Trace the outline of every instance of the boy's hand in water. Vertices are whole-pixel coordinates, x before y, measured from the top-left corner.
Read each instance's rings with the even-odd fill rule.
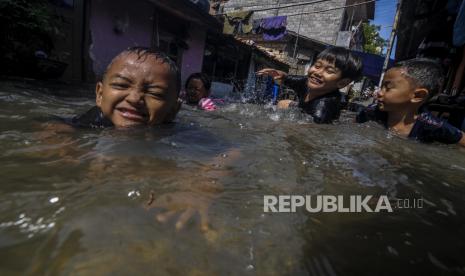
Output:
[[[238,149],[233,149],[213,159],[210,164],[202,167],[197,171],[184,176],[186,179],[183,186],[183,191],[175,192],[166,194],[156,197],[155,193],[151,192],[149,201],[145,204],[147,209],[156,208],[166,209],[155,217],[159,222],[163,223],[169,220],[177,214],[180,214],[175,223],[176,230],[182,230],[190,219],[198,213],[200,217],[200,227],[208,239],[212,239],[214,235],[209,226],[208,210],[214,199],[219,198],[223,191],[223,186],[220,182],[220,180],[230,174],[230,170],[226,167],[241,157],[241,153]],[[183,177],[181,173],[180,177]]]
[[[286,73],[282,71],[270,68],[266,68],[257,72],[257,75],[268,75],[272,77],[276,81],[282,81],[287,77],[287,73]]]
[[[146,204],[146,209],[157,208],[165,209],[165,211],[155,216],[158,222],[165,223],[177,214],[180,214],[176,221],[175,226],[176,230],[180,230],[184,228],[187,223],[198,213],[200,218],[200,228],[202,232],[210,231],[208,215],[208,210],[213,200],[216,196],[212,193],[192,192],[177,192],[165,194],[158,197],[157,198],[152,190],[149,201]]]

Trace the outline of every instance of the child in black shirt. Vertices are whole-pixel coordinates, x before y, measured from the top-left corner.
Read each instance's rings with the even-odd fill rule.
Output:
[[[436,62],[426,59],[420,59],[418,58],[398,63],[392,68],[387,71],[382,83],[381,89],[377,95],[377,103],[366,108],[359,113],[356,118],[357,122],[362,123],[370,120],[374,120],[382,123],[385,127],[401,136],[406,137],[424,142],[431,142],[435,141],[448,144],[458,143],[465,146],[465,139],[462,131],[454,127],[445,121],[434,116],[425,109],[421,108],[427,100],[436,94],[439,90],[443,81],[442,68]]]
[[[278,103],[278,108],[287,108],[291,106],[298,106],[305,112],[311,115],[316,123],[329,123],[339,118],[341,107],[342,94],[339,90],[360,77],[362,72],[362,63],[360,58],[344,48],[340,47],[334,47],[326,49],[317,56],[317,60],[309,69],[306,76],[289,76],[284,72],[278,70],[267,68],[258,72],[259,76],[264,74],[273,76],[276,81],[283,81],[284,85],[291,87],[297,94],[298,98],[298,102],[294,102],[289,100],[283,100]]]

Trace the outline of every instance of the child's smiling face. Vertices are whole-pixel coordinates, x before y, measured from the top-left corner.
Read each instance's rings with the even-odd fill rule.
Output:
[[[141,57],[134,53],[122,53],[112,63],[108,69],[102,82],[97,83],[96,90],[96,104],[102,111],[105,117],[111,120],[116,127],[128,127],[140,125],[153,125],[167,122],[173,119],[179,109],[179,105],[177,100],[176,79],[168,64],[153,56],[147,55]]]
[[[187,85],[186,93],[188,102],[191,103],[197,103],[203,98],[208,97],[208,92],[202,80],[200,79],[199,79],[194,78],[190,79]]]
[[[341,70],[336,67],[334,63],[322,59],[318,59],[309,69],[307,73],[308,77],[307,85],[310,91],[320,92],[324,93],[331,92],[344,87],[351,81],[347,79],[342,79],[342,75]]]

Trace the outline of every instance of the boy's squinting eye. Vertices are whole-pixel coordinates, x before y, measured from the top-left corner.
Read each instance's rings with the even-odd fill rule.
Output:
[[[129,88],[130,85],[126,83],[115,82],[111,82],[113,83],[110,83],[110,86],[115,89],[119,90],[123,90]]]
[[[391,89],[392,88],[392,84],[388,82],[389,83],[383,83],[381,87],[382,89],[383,87],[386,91]]]
[[[146,95],[160,100],[164,100],[165,98],[165,94],[159,91],[148,91],[146,94]]]
[[[329,68],[325,71],[330,74],[335,74],[336,73],[335,69],[331,68]]]

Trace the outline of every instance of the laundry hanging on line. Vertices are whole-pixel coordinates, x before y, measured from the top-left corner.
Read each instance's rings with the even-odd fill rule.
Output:
[[[238,35],[239,34],[246,34],[251,32],[252,30],[252,22],[251,18],[252,18],[253,11],[238,11],[240,12],[235,12],[227,13],[225,16],[225,20],[223,29],[223,33],[226,34]]]
[[[276,17],[271,17],[254,20],[253,25],[253,32],[256,34],[263,34],[263,39],[268,41],[272,41],[282,39],[287,33],[287,16],[274,16]]]

